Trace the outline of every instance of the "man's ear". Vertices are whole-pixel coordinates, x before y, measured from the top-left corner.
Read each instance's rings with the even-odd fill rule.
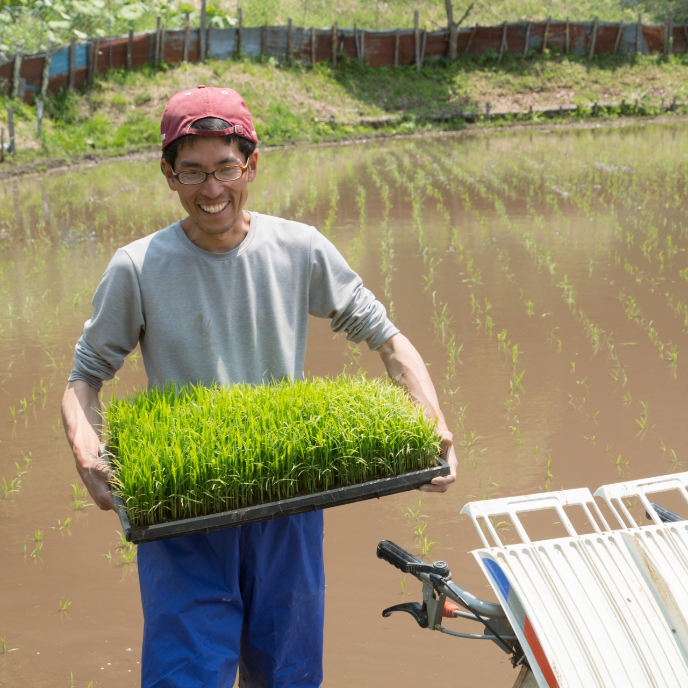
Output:
[[[161,171],[165,176],[170,190],[175,191],[177,190],[175,186],[173,170],[169,163],[162,158],[160,162],[160,167]]]
[[[249,158],[248,182],[252,182],[255,178],[257,173],[258,161],[258,152],[256,149]]]

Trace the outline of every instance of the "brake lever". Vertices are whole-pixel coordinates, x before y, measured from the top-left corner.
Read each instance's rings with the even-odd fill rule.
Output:
[[[425,603],[412,602],[410,603],[404,603],[392,606],[382,611],[382,616],[388,618],[393,613],[398,611],[409,613],[416,621],[421,628],[428,628],[429,623],[427,609]]]

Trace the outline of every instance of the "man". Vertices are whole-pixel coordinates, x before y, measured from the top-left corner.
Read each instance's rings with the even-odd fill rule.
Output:
[[[188,215],[185,219],[116,251],[93,298],[93,314],[75,348],[74,365],[63,400],[64,424],[78,470],[94,501],[102,510],[115,507],[108,485],[108,467],[98,456],[100,417],[99,391],[104,380],[112,379],[130,351],[140,344],[150,386],[171,383],[229,384],[241,381],[256,384],[275,378],[303,376],[308,315],[331,318],[331,328],[378,351],[392,380],[405,387],[437,423],[452,474],[434,480],[428,490],[445,491],[456,475],[456,458],[435,391],[420,354],[386,317],[386,312],[330,242],[312,227],[243,210],[258,167],[257,137],[249,111],[240,96],[231,89],[199,87],[173,95],[162,116],[162,172]],[[137,551],[144,620],[142,687],[146,688],[232,687],[238,667],[241,685],[250,688],[313,688],[322,683],[322,642],[324,607],[323,526],[322,511],[272,521],[144,544]]]

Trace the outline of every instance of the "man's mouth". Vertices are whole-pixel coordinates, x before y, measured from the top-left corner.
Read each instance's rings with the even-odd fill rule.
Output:
[[[210,214],[217,214],[222,212],[228,205],[229,201],[219,204],[211,205],[207,205],[199,204],[199,207],[207,213]]]

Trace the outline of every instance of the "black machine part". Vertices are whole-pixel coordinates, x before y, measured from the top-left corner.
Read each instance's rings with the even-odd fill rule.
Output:
[[[389,540],[382,540],[377,547],[377,557],[386,561],[400,570],[405,573],[413,574],[418,578],[420,573],[433,574],[445,579],[450,580],[452,575],[446,562],[440,561],[429,564],[426,563]]]
[[[512,663],[517,664],[523,662],[523,653],[507,622],[506,615],[501,605],[480,600],[449,581],[452,575],[446,562],[425,563],[391,541],[384,540],[377,546],[377,556],[391,564],[403,572],[412,574],[423,582],[423,603],[404,603],[385,609],[382,613],[386,618],[396,611],[409,613],[416,621],[421,628],[428,628],[464,638],[493,640],[504,652],[512,655]],[[481,636],[470,634],[456,633],[443,628],[442,623],[445,602],[448,598],[468,610],[474,619],[480,622],[486,628],[486,633]]]
[[[680,516],[656,503],[651,503],[651,505],[663,523],[668,523],[679,522],[685,520]],[[646,511],[646,516],[650,521],[652,520],[649,514]]]

